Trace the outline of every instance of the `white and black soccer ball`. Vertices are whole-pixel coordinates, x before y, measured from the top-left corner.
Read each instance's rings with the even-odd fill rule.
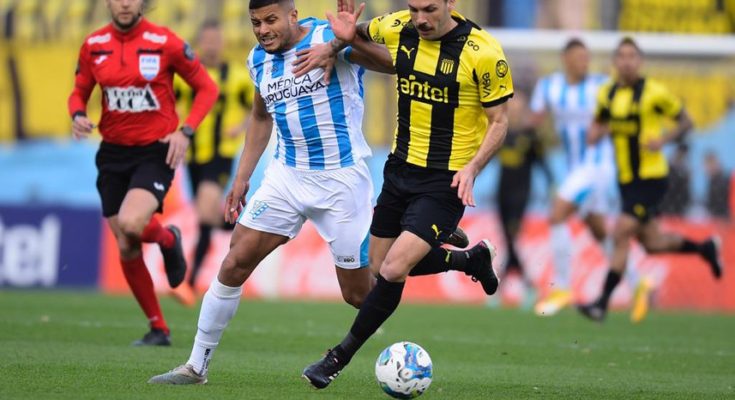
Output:
[[[404,399],[414,398],[421,395],[431,385],[433,374],[432,362],[428,353],[420,346],[414,343],[404,341],[393,344],[381,352],[376,362],[375,369],[376,378],[382,390],[393,398]]]

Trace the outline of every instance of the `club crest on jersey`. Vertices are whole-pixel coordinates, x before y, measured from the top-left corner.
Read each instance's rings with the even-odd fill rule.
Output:
[[[255,220],[261,215],[269,208],[268,204],[262,201],[258,200],[254,201],[254,202],[250,211],[251,219]]]
[[[440,69],[443,74],[447,75],[451,74],[454,70],[455,66],[455,62],[453,60],[447,59],[441,59]]]
[[[150,81],[154,79],[158,74],[160,70],[160,55],[142,54],[139,58],[139,70],[141,74],[146,80]]]

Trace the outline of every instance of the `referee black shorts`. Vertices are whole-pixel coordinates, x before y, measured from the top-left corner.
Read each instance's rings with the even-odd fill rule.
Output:
[[[457,189],[450,187],[455,171],[422,168],[408,163],[390,154],[384,168],[384,183],[376,205],[371,226],[371,235],[382,238],[396,238],[404,231],[412,232],[433,247],[439,247],[455,231],[464,212],[464,205],[457,195]]]
[[[668,188],[668,178],[663,178],[659,179],[653,179],[639,180],[626,184],[619,185],[622,202],[622,212],[635,218],[641,223],[646,223],[660,214],[660,206]]]
[[[165,163],[169,144],[157,142],[143,146],[125,146],[102,142],[96,156],[96,165],[98,170],[97,187],[102,203],[103,216],[107,218],[118,214],[121,205],[129,190],[135,188],[145,189],[151,193],[157,198],[159,205],[157,212],[163,212],[163,201],[170,187],[174,177],[174,171]]]

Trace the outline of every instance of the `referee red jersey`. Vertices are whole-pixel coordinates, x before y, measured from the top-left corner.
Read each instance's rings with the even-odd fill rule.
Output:
[[[121,32],[110,24],[87,37],[80,51],[74,90],[69,98],[68,105],[70,116],[85,114],[87,102],[95,85],[99,83],[103,93],[103,110],[99,130],[105,142],[121,145],[146,145],[154,142],[177,130],[179,126],[172,81],[175,73],[179,74],[193,89],[196,94],[191,111],[184,123],[195,129],[213,106],[218,96],[218,89],[207,73],[189,45],[183,41],[167,28],[158,26],[141,17],[140,22],[128,32]]]

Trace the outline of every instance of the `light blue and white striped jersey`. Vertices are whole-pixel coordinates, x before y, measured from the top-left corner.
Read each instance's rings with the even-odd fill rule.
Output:
[[[364,110],[362,77],[365,72],[362,68],[349,62],[350,48],[341,51],[332,73],[329,86],[323,82],[324,71],[318,68],[297,79],[292,72],[292,64],[296,59],[296,52],[328,41],[335,37],[326,21],[309,18],[300,21],[301,25],[309,29],[308,34],[293,48],[282,53],[269,54],[259,45],[252,50],[248,58],[248,67],[256,87],[273,119],[278,138],[275,158],[288,166],[301,170],[321,170],[348,167],[372,154],[362,132],[362,121]]]
[[[613,149],[611,140],[607,136],[594,146],[587,146],[587,132],[593,120],[599,90],[603,83],[608,80],[607,76],[599,74],[589,74],[581,81],[573,85],[569,84],[563,72],[556,72],[540,79],[537,83],[532,96],[530,107],[533,112],[549,112],[553,117],[555,128],[563,143],[568,166],[570,171],[585,162],[615,166]]]

